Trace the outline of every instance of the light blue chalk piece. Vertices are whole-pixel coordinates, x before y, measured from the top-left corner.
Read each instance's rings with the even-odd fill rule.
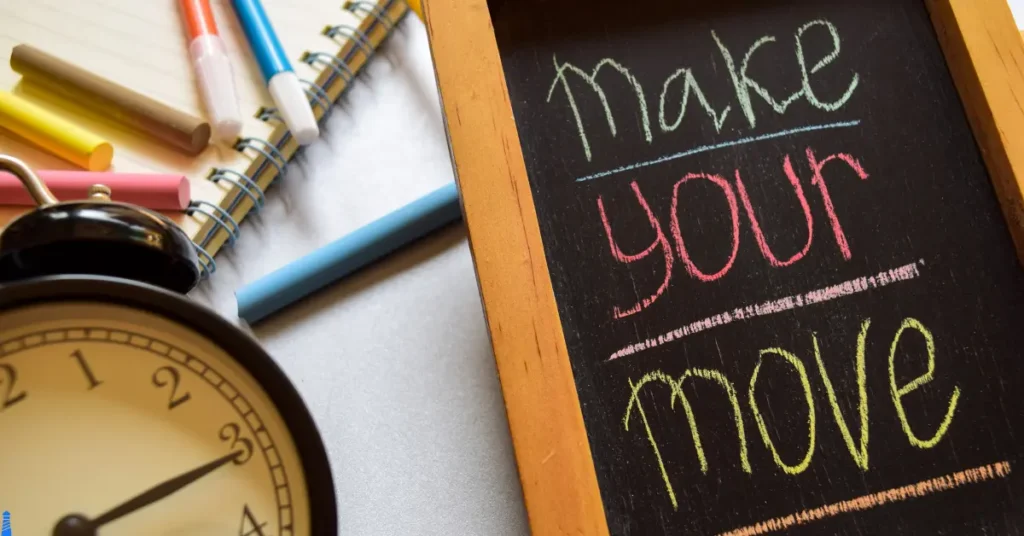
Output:
[[[239,317],[253,324],[390,253],[462,217],[456,185],[452,182],[385,216],[380,218],[244,287],[236,293]]]

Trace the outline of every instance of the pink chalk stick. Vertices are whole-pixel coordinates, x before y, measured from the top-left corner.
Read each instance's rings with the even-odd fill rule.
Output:
[[[112,190],[111,200],[137,205],[154,210],[180,211],[185,209],[191,200],[190,183],[183,175],[47,170],[38,170],[37,173],[59,201],[69,201],[87,199],[89,187],[101,183]],[[19,180],[9,173],[0,172],[0,205],[30,206],[35,204]]]

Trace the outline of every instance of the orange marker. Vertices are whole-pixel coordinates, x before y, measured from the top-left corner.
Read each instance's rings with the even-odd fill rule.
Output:
[[[240,134],[242,123],[235,91],[231,65],[224,43],[219,35],[215,19],[208,0],[180,0],[184,20],[190,40],[189,50],[199,85],[215,137],[223,141],[232,141]]]

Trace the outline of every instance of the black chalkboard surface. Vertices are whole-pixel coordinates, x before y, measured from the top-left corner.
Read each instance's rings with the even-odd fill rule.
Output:
[[[810,534],[1011,534],[1024,532],[1024,491],[1018,465],[1024,445],[1024,278],[984,165],[922,0],[653,2],[520,0],[491,4],[492,18],[608,523],[612,534],[757,534],[775,529]]]

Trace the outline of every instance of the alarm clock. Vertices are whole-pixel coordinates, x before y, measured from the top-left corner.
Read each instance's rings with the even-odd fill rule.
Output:
[[[335,492],[327,452],[309,411],[289,379],[254,339],[225,319],[184,295],[201,279],[194,243],[169,218],[141,207],[111,201],[109,188],[94,185],[87,200],[58,201],[29,167],[17,159],[0,155],[0,167],[19,178],[39,206],[11,222],[0,236],[0,511],[9,512],[12,533],[62,536],[173,535],[289,536],[334,535],[337,531]]]

